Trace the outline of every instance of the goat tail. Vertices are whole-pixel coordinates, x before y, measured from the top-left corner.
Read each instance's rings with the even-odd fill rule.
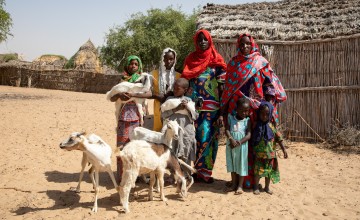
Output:
[[[179,163],[188,169],[193,173],[197,173],[197,170],[190,166],[182,160],[180,159],[178,159]]]

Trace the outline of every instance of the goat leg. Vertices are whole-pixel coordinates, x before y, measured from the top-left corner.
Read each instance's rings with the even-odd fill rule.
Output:
[[[151,172],[150,174],[150,178],[149,191],[149,201],[152,201],[153,199],[153,188],[155,181],[155,172]]]
[[[95,171],[95,184],[96,182],[95,191],[95,199],[94,204],[92,210],[93,212],[97,212],[98,207],[97,202],[99,190],[99,172],[97,171]]]

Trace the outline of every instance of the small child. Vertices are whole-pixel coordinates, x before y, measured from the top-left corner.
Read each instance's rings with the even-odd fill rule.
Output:
[[[244,177],[248,175],[248,141],[251,136],[251,127],[250,120],[249,116],[250,106],[249,100],[243,97],[237,101],[236,115],[228,114],[228,120],[226,124],[226,135],[228,139],[226,146],[226,160],[227,172],[231,172],[231,185],[225,189],[226,192],[235,191],[235,196],[244,193],[242,188],[244,180]]]
[[[288,157],[281,135],[271,121],[274,108],[272,104],[266,101],[262,101],[260,106],[257,112],[257,120],[256,125],[252,133],[251,142],[254,152],[255,156],[254,167],[254,176],[255,180],[254,191],[255,196],[260,194],[259,187],[259,182],[261,177],[265,177],[265,186],[264,191],[269,194],[273,193],[269,187],[271,179],[274,184],[280,181],[280,176],[276,152],[276,143],[279,143],[284,155],[285,160]]]
[[[178,140],[174,140],[172,148],[176,156],[184,161],[191,166],[191,161],[195,161],[196,155],[196,144],[194,122],[197,118],[198,114],[195,109],[195,104],[190,98],[185,96],[185,94],[189,87],[189,81],[184,78],[180,78],[175,80],[174,85],[174,96],[168,97],[162,106],[167,104],[168,101],[174,99],[178,99],[180,104],[172,109],[164,110],[161,114],[162,119],[165,120],[165,119],[176,120],[182,128],[183,128],[184,132],[180,132]]]

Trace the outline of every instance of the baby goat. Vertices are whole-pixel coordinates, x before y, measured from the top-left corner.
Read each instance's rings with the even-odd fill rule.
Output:
[[[123,162],[123,173],[119,189],[121,203],[122,203],[126,213],[130,211],[128,205],[129,195],[131,188],[135,187],[135,182],[138,175],[150,173],[149,200],[153,200],[153,187],[155,180],[155,174],[160,181],[160,196],[163,201],[167,200],[164,195],[163,186],[164,188],[164,175],[165,169],[168,169],[175,174],[178,186],[177,191],[182,197],[186,197],[188,189],[191,187],[193,181],[186,187],[186,179],[184,173],[181,169],[180,164],[195,173],[197,171],[181,160],[178,160],[166,145],[150,143],[143,140],[133,140],[126,144],[123,149],[119,154]]]
[[[172,142],[173,140],[177,140],[179,137],[179,133],[180,131],[184,132],[183,128],[178,124],[176,120],[165,120],[164,125],[160,133],[143,127],[137,127],[131,132],[129,136],[130,140],[144,140],[153,143],[160,144],[164,144],[168,146],[170,148],[172,148]]]
[[[80,193],[80,183],[83,177],[83,172],[88,161],[92,166],[89,171],[92,182],[94,186],[95,194],[95,199],[92,211],[97,212],[98,204],[97,206],[97,201],[99,190],[99,171],[104,171],[108,172],[116,190],[118,191],[118,186],[115,180],[114,174],[111,169],[111,158],[112,150],[110,146],[102,140],[98,135],[92,134],[87,137],[84,136],[85,132],[80,133],[78,132],[73,132],[69,138],[60,144],[60,148],[70,151],[74,150],[78,150],[83,151],[82,166],[78,184],[76,191]]]
[[[106,93],[107,100],[109,100],[115,95],[119,93],[143,93],[149,91],[151,88],[151,81],[150,77],[152,77],[150,74],[146,73],[142,73],[141,75],[135,83],[131,83],[126,81],[120,83],[114,86],[111,90]],[[144,117],[143,104],[144,104],[146,99],[144,98],[137,98],[133,97],[126,101],[122,101],[121,99],[117,99],[115,103],[115,112],[116,120],[118,120],[121,109],[124,103],[130,102],[131,101],[135,101],[139,112],[141,117],[140,118],[141,125],[143,125],[143,115]]]

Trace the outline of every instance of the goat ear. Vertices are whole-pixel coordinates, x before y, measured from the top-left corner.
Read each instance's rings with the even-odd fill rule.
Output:
[[[168,123],[170,121],[167,117],[165,120],[165,123]]]
[[[86,134],[86,131],[84,131],[80,132],[81,133],[77,136],[84,135]]]

